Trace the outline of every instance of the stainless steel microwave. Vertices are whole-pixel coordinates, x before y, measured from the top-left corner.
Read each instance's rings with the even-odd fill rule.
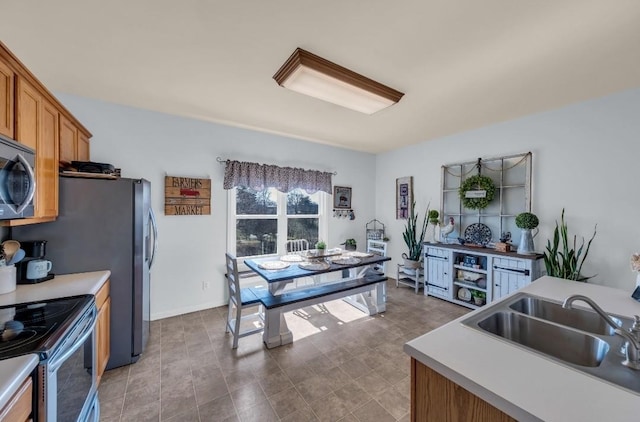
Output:
[[[36,184],[34,169],[35,163],[35,152],[29,148],[12,140],[0,136],[0,220],[17,219],[34,216],[34,199]]]

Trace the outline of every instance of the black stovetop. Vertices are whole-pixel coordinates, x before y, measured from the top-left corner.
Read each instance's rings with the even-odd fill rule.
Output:
[[[67,330],[85,310],[89,307],[93,300],[93,295],[77,296],[4,306],[0,307],[0,360],[31,353],[37,353],[41,355],[41,359],[54,347]]]

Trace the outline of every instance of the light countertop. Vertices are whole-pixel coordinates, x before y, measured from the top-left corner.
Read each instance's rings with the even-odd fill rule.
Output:
[[[504,412],[521,421],[639,421],[640,396],[555,362],[540,355],[506,343],[461,324],[461,320],[468,318],[468,314],[405,344],[404,349],[406,353]],[[640,315],[640,303],[632,299],[629,292],[592,284],[575,282],[544,276],[520,291],[560,301],[573,294],[582,294],[591,298],[607,312],[624,316]],[[576,301],[576,306],[583,304]]]
[[[18,285],[15,291],[4,294],[0,294],[0,306],[64,297],[87,294],[96,294],[110,276],[110,271],[97,271],[62,275],[56,275],[54,279],[35,284],[26,284]]]
[[[58,275],[53,279],[38,284],[18,285],[15,291],[0,295],[0,306],[78,295],[87,294],[96,294],[110,276],[110,271],[91,272],[63,275]],[[0,409],[7,404],[25,379],[37,365],[39,361],[38,355],[30,354],[0,361]]]
[[[0,361],[0,409],[7,405],[12,397],[37,365],[39,360],[37,355],[30,354]],[[34,390],[38,387],[34,384]]]

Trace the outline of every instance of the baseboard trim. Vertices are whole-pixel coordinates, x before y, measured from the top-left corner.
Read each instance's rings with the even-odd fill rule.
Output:
[[[208,302],[169,310],[150,314],[151,321],[172,317],[185,314],[204,310],[226,305],[226,302],[216,303]]]

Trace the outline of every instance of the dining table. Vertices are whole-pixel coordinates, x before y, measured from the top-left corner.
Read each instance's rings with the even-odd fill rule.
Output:
[[[392,258],[373,254],[354,251],[345,251],[337,248],[326,250],[323,254],[313,249],[302,253],[248,259],[244,261],[247,266],[265,280],[268,286],[262,293],[254,290],[256,294],[277,296],[294,292],[300,292],[311,291],[319,286],[328,286],[334,283],[339,283],[360,278],[373,271],[374,266]],[[265,309],[265,323],[263,339],[268,348],[275,347],[293,342],[293,333],[289,330],[281,308]],[[372,315],[386,311],[386,283],[378,283],[370,292],[352,294],[341,299],[368,315]],[[297,284],[295,280],[312,279],[311,283]]]

